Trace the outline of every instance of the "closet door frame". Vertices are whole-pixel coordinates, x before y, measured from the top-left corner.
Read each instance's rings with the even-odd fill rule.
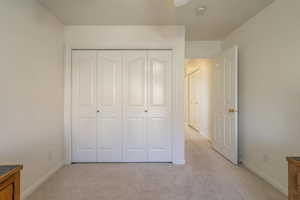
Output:
[[[184,136],[178,133],[181,132],[181,128],[178,131],[178,127],[183,127],[183,123],[181,126],[182,117],[179,113],[183,114],[183,106],[180,104],[184,101],[181,97],[182,85],[177,81],[183,80],[183,69],[178,63],[181,59],[179,48],[180,47],[175,45],[174,48],[154,49],[142,49],[120,48],[112,49],[102,48],[73,48],[67,44],[65,48],[64,70],[65,74],[64,85],[64,134],[65,140],[64,144],[65,148],[65,164],[72,164],[72,51],[74,50],[107,51],[116,51],[147,50],[145,51],[152,50],[158,51],[161,50],[167,50],[171,52],[171,58],[170,62],[171,68],[171,86],[170,119],[171,145],[171,161],[175,164],[181,165],[186,163],[182,156],[182,150],[181,146],[184,141]],[[174,114],[178,114],[175,117]]]

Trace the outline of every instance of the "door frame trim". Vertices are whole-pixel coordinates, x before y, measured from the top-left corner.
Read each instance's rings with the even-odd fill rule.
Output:
[[[64,60],[64,156],[65,164],[68,165],[72,164],[72,51],[75,50],[122,50],[138,50],[133,48],[131,49],[126,48],[122,49],[98,49],[82,48],[84,49],[77,48],[73,48],[70,46],[66,45],[64,52],[65,53]],[[171,63],[172,68],[171,85],[172,92],[171,93],[171,113],[170,117],[171,123],[171,148],[172,160],[173,164],[181,165],[185,164],[185,160],[178,160],[176,155],[177,151],[176,145],[178,142],[174,134],[178,125],[178,116],[173,115],[181,111],[181,110],[177,108],[183,108],[183,99],[178,91],[182,88],[180,80],[183,80],[184,75],[183,64],[181,70],[176,64],[176,57],[175,55],[177,50],[176,48],[172,49],[150,49],[137,49],[140,50],[169,50],[172,52]],[[182,119],[182,127],[184,123],[183,117],[180,116],[179,119],[183,118]]]

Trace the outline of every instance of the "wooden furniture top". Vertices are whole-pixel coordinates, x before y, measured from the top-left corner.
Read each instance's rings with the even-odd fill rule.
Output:
[[[21,165],[0,165],[0,183],[5,180],[12,175],[23,169],[23,166]]]
[[[294,164],[296,166],[300,167],[300,157],[287,157],[287,161],[290,163]]]

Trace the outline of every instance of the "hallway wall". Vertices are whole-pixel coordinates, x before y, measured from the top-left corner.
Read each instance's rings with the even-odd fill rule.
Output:
[[[45,9],[35,0],[1,0],[0,13],[1,13],[0,22],[1,26],[0,37],[1,48],[0,53],[0,89],[1,93],[0,102],[0,165],[7,164],[23,164],[24,168],[22,171],[22,187],[23,195],[27,195],[46,178],[49,174],[62,165],[64,159],[63,140],[63,68],[63,52],[64,42],[63,25],[51,14]]]
[[[239,45],[239,84],[240,114],[239,130],[240,136],[240,151],[243,163],[249,168],[264,178],[287,195],[288,182],[287,181],[287,163],[285,159],[286,156],[300,156],[300,149],[299,145],[300,137],[300,61],[299,57],[300,43],[300,1],[294,0],[276,0],[276,1],[230,35],[224,40],[223,49],[236,45]]]
[[[221,41],[186,41],[186,48],[185,57],[188,59],[198,59],[202,58],[203,59],[208,59],[212,58],[218,54],[221,50]]]

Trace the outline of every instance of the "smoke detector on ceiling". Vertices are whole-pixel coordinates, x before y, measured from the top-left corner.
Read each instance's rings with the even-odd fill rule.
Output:
[[[175,7],[179,7],[184,5],[190,2],[192,0],[174,0],[174,3]]]

